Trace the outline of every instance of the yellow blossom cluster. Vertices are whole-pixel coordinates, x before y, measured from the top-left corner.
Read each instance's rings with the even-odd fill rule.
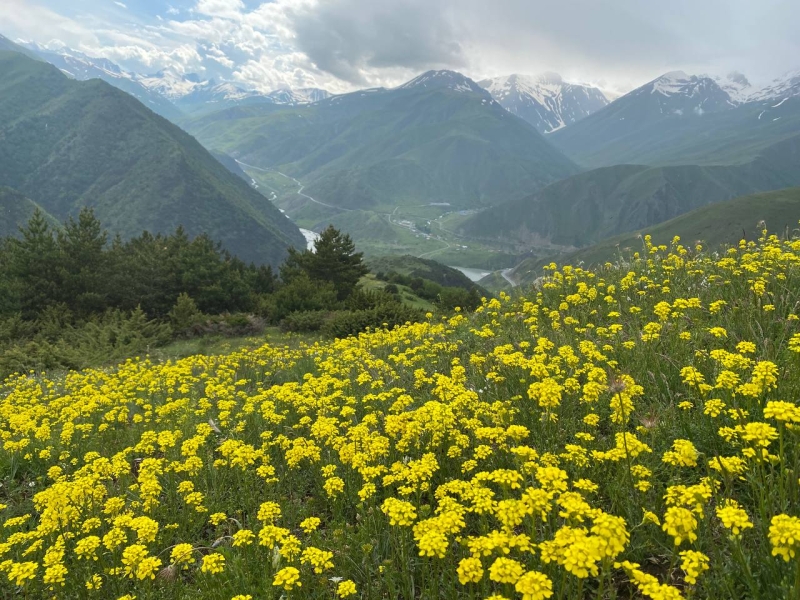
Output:
[[[52,375],[31,372],[15,376],[0,385],[0,595],[17,597],[153,598],[157,597],[238,598],[274,598],[461,597],[534,600],[593,597],[711,598],[746,590],[747,597],[799,598],[800,572],[800,404],[800,241],[767,236],[711,254],[679,242],[656,247],[647,236],[635,255],[592,269],[550,265],[535,287],[514,298],[504,293],[484,301],[473,314],[429,315],[425,321],[339,340],[288,339],[285,345],[253,344],[230,354],[169,360],[131,359],[115,367]]]

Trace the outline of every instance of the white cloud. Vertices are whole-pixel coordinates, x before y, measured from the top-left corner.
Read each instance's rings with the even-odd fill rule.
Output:
[[[122,2],[121,2],[118,0],[114,0],[114,4],[123,8],[123,9],[127,9],[127,5]]]
[[[765,0],[757,4],[749,0],[675,0],[668,5],[630,0],[599,3],[595,0],[501,0],[492,4],[482,0],[269,0],[192,0],[191,9],[162,4],[157,16],[130,2],[124,23],[108,0],[84,0],[67,4],[60,0],[0,0],[1,32],[42,42],[56,38],[91,55],[109,57],[131,70],[150,72],[167,67],[185,73],[196,71],[207,77],[236,80],[240,84],[266,91],[279,86],[323,86],[339,92],[362,86],[395,85],[429,68],[455,68],[474,78],[514,72],[533,73],[555,69],[568,79],[603,82],[604,88],[622,91],[649,80],[665,71],[681,68],[689,72],[726,72],[734,67],[747,73],[751,80],[777,75],[796,64],[800,43],[796,33],[800,5],[782,0]],[[124,6],[127,0],[113,0]]]
[[[199,0],[192,11],[203,15],[212,17],[238,20],[242,18],[242,13],[245,8],[244,3],[240,0]]]

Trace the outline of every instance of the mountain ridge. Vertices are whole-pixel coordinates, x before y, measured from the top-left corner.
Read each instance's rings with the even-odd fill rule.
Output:
[[[489,91],[493,98],[509,111],[530,123],[541,133],[551,133],[574,123],[607,105],[609,101],[599,89],[587,85],[565,82],[559,74],[549,72],[533,77],[515,74],[482,80],[478,84]]]
[[[81,82],[69,79],[55,67],[12,52],[0,52],[0,184],[10,186],[38,203],[60,221],[75,213],[83,206],[93,207],[98,217],[109,230],[130,238],[144,231],[169,233],[181,224],[190,236],[208,233],[241,259],[277,265],[282,261],[289,246],[305,247],[301,232],[264,197],[212,157],[196,140],[127,94],[98,79]]]
[[[497,202],[523,190],[531,190],[576,172],[578,168],[545,140],[530,124],[509,113],[486,91],[466,76],[452,71],[429,71],[394,89],[379,88],[338,95],[307,106],[283,108],[262,105],[225,110],[184,122],[189,130],[208,147],[222,151],[246,163],[265,168],[273,168],[303,180],[310,195],[342,208],[441,202],[464,207],[479,206]]]
[[[597,168],[554,183],[532,195],[490,208],[464,222],[461,226],[461,234],[481,239],[496,239],[526,247],[542,246],[580,247],[596,243],[607,237],[655,225],[702,206],[749,194],[800,185],[800,134],[776,144],[761,153],[757,159],[744,165],[714,166],[687,165],[658,167],[630,164]]]

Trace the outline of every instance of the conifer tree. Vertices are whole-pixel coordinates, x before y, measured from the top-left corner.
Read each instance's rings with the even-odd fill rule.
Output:
[[[336,290],[338,300],[345,300],[356,288],[361,277],[369,272],[363,261],[363,253],[355,251],[355,245],[348,234],[343,234],[330,224],[315,242],[314,252],[308,250],[301,252],[291,249],[289,256],[281,269],[281,278],[285,281],[293,279],[301,271],[305,272],[311,280],[331,282]]]
[[[51,229],[43,213],[37,209],[25,227],[20,229],[21,239],[12,239],[10,243],[9,260],[9,274],[22,284],[18,286],[20,310],[26,318],[33,318],[46,307],[57,303],[60,286],[58,269],[59,251]]]

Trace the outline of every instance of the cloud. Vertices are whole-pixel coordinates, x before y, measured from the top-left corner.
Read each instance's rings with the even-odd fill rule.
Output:
[[[114,5],[115,3],[118,7],[119,6],[124,9],[127,9],[127,5],[122,2],[118,1],[119,0],[114,0]]]
[[[237,20],[241,19],[243,10],[245,9],[244,3],[240,0],[199,0],[191,11],[199,14],[212,17]]]
[[[0,19],[5,33],[43,42],[55,38],[94,56],[106,56],[132,70],[150,72],[168,67],[181,72],[200,72],[202,76],[233,80],[261,90],[290,85],[323,86],[337,92],[372,85],[394,86],[430,68],[453,68],[476,79],[500,74],[557,71],[568,79],[602,83],[604,88],[622,92],[675,68],[695,73],[724,73],[738,68],[756,84],[800,65],[800,36],[796,35],[796,23],[800,21],[800,3],[783,0],[677,0],[666,4],[633,0],[560,0],[331,0],[177,0],[172,4],[115,0],[118,5],[128,4],[124,22],[109,0],[83,0],[79,3],[65,3],[60,0],[0,0]]]
[[[462,68],[468,65],[463,46],[453,22],[450,9],[429,0],[400,0],[396,2],[366,2],[362,0],[331,0],[311,5],[307,4],[287,11],[287,17],[294,35],[298,49],[306,53],[319,68],[347,81],[359,84],[366,82],[371,71],[383,69],[404,69],[415,71],[436,67]]]
[[[800,36],[796,35],[796,23],[800,22],[800,3],[772,0],[755,3],[750,0],[677,0],[667,3],[616,0],[607,3],[594,0],[498,0],[494,2],[479,0],[328,0],[287,12],[297,48],[306,53],[319,67],[349,81],[358,82],[364,69],[406,68],[419,70],[446,65],[479,76],[511,72],[536,72],[553,70],[584,79],[628,80],[642,83],[678,66],[690,70],[744,68],[766,72],[791,68],[800,53]]]

